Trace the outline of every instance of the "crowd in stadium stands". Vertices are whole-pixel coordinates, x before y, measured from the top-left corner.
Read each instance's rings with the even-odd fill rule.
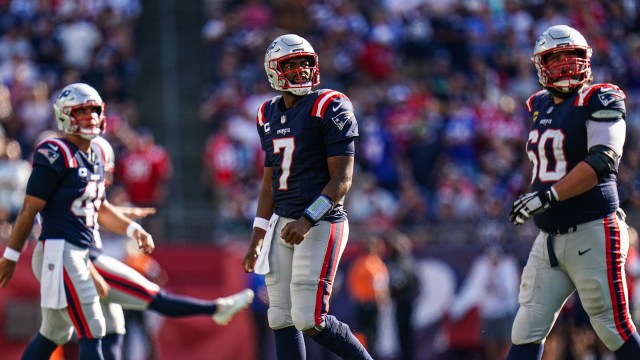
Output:
[[[540,88],[531,59],[535,37],[551,25],[566,24],[581,30],[594,49],[592,64],[597,82],[613,82],[626,92],[628,136],[619,178],[622,207],[630,213],[640,210],[640,161],[637,142],[640,134],[640,9],[634,1],[538,1],[534,0],[404,1],[364,0],[340,1],[248,0],[241,2],[213,1],[209,18],[202,29],[202,37],[208,51],[209,79],[200,107],[200,119],[210,125],[211,133],[203,158],[212,171],[208,178],[210,187],[220,189],[213,198],[224,205],[225,223],[245,226],[253,216],[254,204],[246,205],[257,192],[255,183],[260,177],[259,141],[255,133],[255,114],[261,102],[277,94],[268,85],[262,62],[267,41],[282,33],[297,33],[308,39],[320,56],[321,86],[346,92],[354,104],[360,128],[355,179],[346,205],[353,226],[366,222],[366,228],[383,232],[397,226],[420,239],[466,240],[473,233],[476,240],[487,244],[504,242],[515,229],[505,221],[513,199],[528,188],[529,161],[522,145],[528,130],[524,101]],[[531,232],[530,224],[517,228],[522,232]]]
[[[514,239],[530,239],[535,230],[531,223],[515,228],[506,221],[513,198],[527,189],[529,161],[522,145],[528,130],[524,101],[540,87],[530,59],[536,36],[553,24],[567,24],[581,31],[594,49],[592,64],[597,82],[617,83],[627,95],[627,136],[625,152],[618,176],[622,206],[637,228],[640,212],[640,5],[632,0],[278,0],[208,0],[208,16],[200,32],[206,52],[207,78],[198,114],[211,133],[202,150],[203,180],[224,231],[248,231],[254,215],[262,162],[254,117],[260,104],[277,94],[268,85],[262,61],[267,44],[279,34],[296,33],[308,39],[320,56],[321,86],[345,92],[353,102],[360,128],[354,183],[347,200],[354,239],[365,239],[366,231],[387,234],[397,227],[418,243],[437,239],[452,242],[474,241],[482,245],[505,244]],[[126,91],[137,68],[133,35],[141,10],[140,0],[58,0],[44,1],[0,0],[0,230],[0,238],[5,238],[20,205],[11,199],[22,199],[30,153],[44,130],[55,128],[50,99],[66,84],[80,81],[94,84],[106,102],[110,129],[116,150],[122,155],[129,135],[139,124],[136,106]],[[159,179],[162,183],[172,175],[167,162]]]

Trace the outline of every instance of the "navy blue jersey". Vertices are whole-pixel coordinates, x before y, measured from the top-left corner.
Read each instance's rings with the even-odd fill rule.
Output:
[[[75,245],[86,248],[92,244],[94,239],[93,232],[97,222],[98,210],[105,196],[104,167],[105,159],[100,147],[95,144],[91,144],[91,150],[88,155],[66,139],[52,138],[43,141],[38,145],[34,153],[33,167],[43,166],[54,170],[58,175],[58,181],[56,189],[47,201],[45,206],[40,213],[42,217],[42,231],[39,239],[64,239]]]
[[[351,141],[358,136],[357,123],[350,100],[342,93],[326,89],[311,92],[292,108],[285,109],[281,95],[277,96],[265,102],[258,111],[257,120],[258,131],[265,154],[265,167],[273,167],[273,196],[276,214],[290,218],[299,218],[307,207],[322,191],[330,178],[327,162],[328,157],[342,155],[354,155],[345,150],[335,154],[332,150],[333,145]],[[344,221],[346,215],[341,201],[323,219],[329,221]]]
[[[624,94],[617,86],[610,84],[596,84],[585,88],[559,104],[554,104],[551,94],[545,90],[539,91],[528,99],[526,106],[532,118],[532,126],[526,146],[527,153],[533,165],[532,176],[532,191],[545,191],[572,170],[580,162],[586,158],[588,151],[587,121],[624,121],[625,111]],[[585,193],[565,201],[559,202],[545,212],[534,216],[534,222],[541,229],[548,232],[605,217],[615,211],[619,205],[616,183],[617,163],[614,171],[600,180],[596,186]]]

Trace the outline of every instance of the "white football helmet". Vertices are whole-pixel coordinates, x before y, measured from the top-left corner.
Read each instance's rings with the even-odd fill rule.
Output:
[[[535,65],[540,84],[544,87],[558,92],[562,94],[568,94],[582,87],[584,84],[592,81],[592,75],[590,61],[592,54],[592,49],[588,44],[582,34],[575,29],[565,25],[557,25],[549,28],[540,36],[535,45],[532,59]],[[555,53],[573,51],[574,56],[548,61],[548,55]]]
[[[87,84],[79,83],[75,83],[65,86],[56,98],[53,107],[59,130],[67,134],[78,135],[88,140],[92,139],[106,130],[105,104],[96,90]],[[80,118],[74,115],[76,109],[90,107],[94,110],[85,118]],[[90,127],[80,127],[80,120],[90,120]]]
[[[297,96],[303,96],[308,94],[312,88],[320,83],[320,73],[318,65],[318,57],[313,48],[307,40],[295,34],[287,34],[279,37],[274,40],[267,49],[265,56],[264,65],[271,87],[278,91],[288,91]],[[281,64],[285,61],[297,57],[305,57],[309,59],[309,66],[285,71]],[[308,80],[302,83],[291,83],[285,75],[296,73],[299,77]],[[310,71],[310,74],[305,71]]]

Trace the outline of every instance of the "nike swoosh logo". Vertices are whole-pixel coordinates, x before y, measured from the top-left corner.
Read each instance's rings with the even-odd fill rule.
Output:
[[[338,110],[341,106],[340,104],[336,106],[331,109],[334,111],[334,112]]]
[[[579,250],[578,252],[579,256],[581,256],[585,254],[586,253],[592,249],[590,248],[588,249],[583,251]]]
[[[54,151],[58,151],[59,149],[59,147],[57,145],[49,144],[50,148],[54,150]]]

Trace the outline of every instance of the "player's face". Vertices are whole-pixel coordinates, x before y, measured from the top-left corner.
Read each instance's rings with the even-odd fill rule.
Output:
[[[81,107],[73,108],[72,114],[77,123],[80,128],[86,129],[90,129],[95,128],[99,126],[99,116],[101,109],[100,107],[92,106],[85,106]]]
[[[552,79],[555,82],[564,79],[569,79],[578,80],[583,68],[584,59],[582,59],[580,52],[575,50],[571,50],[567,51],[562,51],[549,54],[544,59]]]
[[[310,81],[311,73],[310,67],[311,63],[308,58],[304,57],[298,57],[285,60],[280,64],[284,75],[291,84],[301,84],[306,83]]]

